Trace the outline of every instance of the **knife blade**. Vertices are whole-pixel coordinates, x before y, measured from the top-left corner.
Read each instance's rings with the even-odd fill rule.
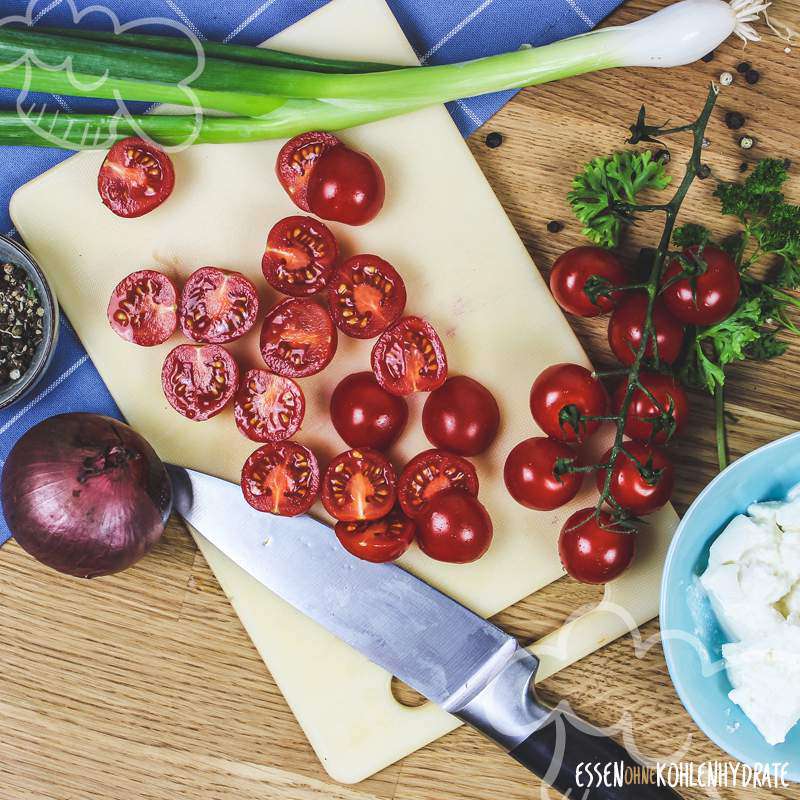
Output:
[[[614,786],[581,786],[581,764],[618,762],[638,766],[629,754],[604,733],[561,708],[552,709],[538,702],[532,685],[539,661],[511,636],[446,595],[394,564],[375,564],[355,558],[340,546],[330,527],[306,515],[288,518],[260,513],[245,502],[238,485],[192,470],[170,465],[174,508],[196,531],[267,588],[409,686],[493,739],[528,769],[559,790],[587,800],[642,800],[679,797],[670,788],[652,785]]]

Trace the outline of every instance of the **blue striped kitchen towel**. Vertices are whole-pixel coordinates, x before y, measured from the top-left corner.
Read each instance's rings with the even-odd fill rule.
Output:
[[[422,62],[432,64],[452,62],[513,50],[526,43],[539,45],[589,30],[623,1],[619,0],[451,0],[445,4],[425,0],[387,0]],[[231,0],[210,4],[205,0],[103,0],[103,5],[123,23],[146,18],[167,18],[180,23],[202,39],[249,44],[259,43],[325,4],[326,0]],[[65,318],[56,357],[34,396],[0,413],[0,469],[14,443],[30,426],[58,412],[88,410],[119,416],[119,411]],[[14,234],[8,214],[8,201],[16,188],[67,157],[67,153],[49,149],[0,147],[0,231]],[[29,13],[35,24],[72,26],[77,13],[90,8],[88,0],[0,0],[0,21],[9,16]],[[514,93],[506,92],[453,102],[447,107],[465,137],[487,121]],[[64,109],[106,109],[104,102],[45,97],[41,100]],[[91,11],[79,23],[88,28],[109,28],[109,14]],[[0,108],[14,108],[15,93],[0,89]],[[0,513],[0,544],[8,538],[8,530]]]

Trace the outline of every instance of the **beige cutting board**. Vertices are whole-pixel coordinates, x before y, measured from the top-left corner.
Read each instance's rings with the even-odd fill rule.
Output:
[[[332,225],[345,253],[376,252],[395,265],[408,283],[408,311],[430,319],[443,337],[453,373],[469,373],[491,389],[501,405],[503,424],[494,446],[477,461],[482,498],[493,518],[496,538],[488,554],[476,564],[458,566],[435,563],[415,549],[403,558],[403,565],[482,614],[491,615],[562,576],[555,543],[563,520],[575,509],[594,502],[588,482],[582,497],[558,513],[539,514],[521,508],[508,497],[501,481],[504,456],[517,442],[536,433],[528,408],[529,385],[541,369],[560,360],[586,363],[587,359],[445,109],[438,107],[345,132],[344,141],[371,154],[383,168],[388,189],[385,208],[374,222],[362,228]],[[273,166],[281,141],[231,146],[201,146],[175,154],[176,188],[168,203],[139,220],[119,220],[103,207],[96,192],[96,177],[103,153],[80,154],[19,189],[12,199],[11,214],[18,231],[51,277],[66,312],[128,421],[148,438],[163,458],[237,481],[242,463],[255,446],[237,433],[230,410],[206,423],[189,422],[175,413],[162,397],[159,376],[163,357],[180,338],[154,350],[134,347],[111,334],[104,313],[113,286],[130,271],[153,266],[179,278],[206,264],[245,271],[261,288],[264,305],[277,299],[260,276],[260,261],[267,230],[277,219],[296,212],[274,178]],[[329,774],[342,782],[357,782],[454,728],[459,722],[431,704],[412,709],[399,704],[390,692],[390,676],[275,597],[199,537],[198,543]],[[643,533],[635,566],[606,589],[603,604],[536,644],[543,678],[657,615],[662,559],[678,518],[667,507]],[[336,0],[270,41],[277,47],[315,54],[414,63],[415,56],[383,0]],[[314,449],[323,462],[345,447],[328,422],[327,408],[332,389],[343,375],[368,368],[370,345],[341,336],[337,358],[323,374],[302,382],[310,407],[299,439]],[[398,465],[428,446],[418,421],[422,398],[413,398],[408,430],[392,455]],[[256,333],[231,347],[243,366],[259,364]]]

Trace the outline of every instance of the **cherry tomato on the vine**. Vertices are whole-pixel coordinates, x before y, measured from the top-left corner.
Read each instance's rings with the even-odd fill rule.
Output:
[[[281,185],[295,204],[304,211],[310,211],[308,200],[308,186],[310,175],[323,154],[341,144],[340,140],[332,134],[320,131],[310,131],[294,137],[284,144],[280,151],[276,162],[275,171]]]
[[[586,508],[574,513],[564,524],[560,533],[558,546],[560,559],[568,575],[581,582],[591,584],[602,584],[618,578],[627,568],[634,558],[636,533],[626,529],[614,521],[611,515],[603,509],[595,518],[595,508]]]
[[[662,296],[667,307],[674,317],[684,323],[705,326],[714,325],[729,316],[737,304],[740,293],[740,276],[734,260],[724,251],[709,245],[701,249],[697,246],[689,248],[682,253],[686,263],[676,258],[669,265],[664,274]],[[699,274],[674,280],[688,269],[697,269]]]
[[[132,273],[122,280],[115,288],[108,306],[107,315],[112,329],[123,339],[141,346],[153,346],[161,344],[169,339],[177,328],[177,295],[175,287],[168,277],[156,271],[150,270],[143,270]]]
[[[552,510],[560,507],[573,499],[580,490],[584,475],[582,472],[569,472],[566,468],[570,465],[579,466],[577,456],[566,444],[547,437],[534,437],[523,441],[511,450],[505,462],[504,471],[504,482],[512,497],[523,506],[536,510]]]
[[[632,365],[643,339],[648,299],[647,294],[642,291],[630,291],[620,300],[612,314],[609,323],[608,337],[610,348],[619,361],[626,366]],[[661,298],[657,298],[653,308],[653,324],[660,362],[670,364],[678,358],[683,343],[684,325],[670,314]],[[645,352],[645,359],[654,359],[653,337],[651,337]]]
[[[478,477],[474,466],[465,458],[442,450],[430,449],[419,454],[409,461],[402,471],[398,483],[398,498],[401,508],[409,517],[416,518],[423,512],[432,498],[441,492],[453,488],[460,488],[477,497],[479,486]]]
[[[545,434],[561,441],[572,442],[582,442],[596,432],[602,422],[586,418],[607,416],[609,401],[608,394],[600,381],[585,367],[574,364],[565,363],[553,365],[544,370],[534,381],[530,395],[530,407],[534,420]]]
[[[612,469],[610,493],[614,501],[633,516],[642,516],[652,513],[668,503],[674,487],[674,467],[668,457],[657,447],[633,441],[625,441],[624,448],[634,459],[623,453],[618,454]],[[599,492],[603,492],[608,470],[598,469],[596,473],[596,485]],[[611,456],[611,449],[603,455],[602,463],[608,463]]]
[[[594,317],[611,311],[620,293],[612,289],[625,285],[628,280],[628,276],[619,259],[611,252],[603,248],[592,246],[580,246],[572,249],[561,255],[556,261],[550,274],[549,282],[552,294],[562,309],[574,315],[582,317]]]
[[[330,515],[343,522],[374,520],[384,517],[391,511],[396,499],[396,475],[394,469],[385,456],[375,450],[365,448],[349,450],[336,456],[329,464],[323,476],[322,489],[322,503]]]
[[[662,444],[681,433],[688,423],[689,413],[689,402],[685,391],[673,376],[659,373],[642,371],[639,375],[639,381],[646,391],[638,387],[634,390],[625,423],[624,432],[629,437],[638,441]],[[613,407],[615,414],[619,412],[627,390],[627,384],[623,381],[613,395]]]
[[[436,560],[452,563],[467,563],[477,560],[488,550],[492,540],[493,530],[491,518],[483,505],[470,493],[461,489],[449,489],[434,496],[417,520],[417,540],[420,547],[427,555]]]
[[[369,521],[337,522],[335,526],[335,532],[339,541],[348,552],[357,557],[373,563],[381,563],[396,560],[409,548],[416,534],[416,524],[404,515],[402,511],[395,509],[382,519]]]

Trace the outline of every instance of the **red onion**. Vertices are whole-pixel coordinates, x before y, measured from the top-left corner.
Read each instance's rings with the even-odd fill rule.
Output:
[[[2,501],[8,526],[21,547],[39,561],[61,572],[87,578],[119,572],[131,566],[149,551],[162,535],[171,507],[171,486],[165,467],[146,440],[125,424],[107,417],[85,413],[72,413],[52,417],[40,423],[25,434],[12,449],[2,474]]]

